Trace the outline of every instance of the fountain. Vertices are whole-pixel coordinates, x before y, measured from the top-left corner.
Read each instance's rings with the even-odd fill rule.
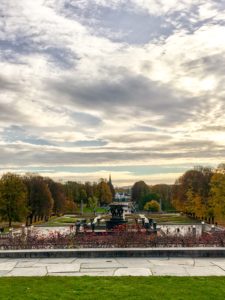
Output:
[[[114,202],[109,205],[110,207],[110,211],[112,216],[110,220],[108,221],[106,221],[106,228],[108,229],[112,229],[117,226],[119,225],[126,224],[127,222],[124,218],[124,207],[127,205],[119,202]]]

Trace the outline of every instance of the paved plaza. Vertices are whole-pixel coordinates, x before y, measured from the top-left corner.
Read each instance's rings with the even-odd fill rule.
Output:
[[[225,276],[225,258],[198,258],[194,259],[190,258],[111,258],[61,258],[21,259],[9,259],[0,259],[0,277],[23,276],[106,276],[185,276]]]

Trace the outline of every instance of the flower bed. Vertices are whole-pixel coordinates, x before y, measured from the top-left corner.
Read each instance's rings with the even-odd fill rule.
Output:
[[[109,232],[94,233],[96,232],[85,232],[65,234],[55,232],[48,235],[33,234],[9,236],[6,238],[0,240],[0,250],[27,249],[68,249],[79,248],[109,248],[152,247],[220,247],[225,247],[225,231],[210,233],[205,233],[199,237],[191,235],[182,236],[176,235],[172,236],[170,235],[162,236],[162,235],[147,231],[138,227],[130,229],[129,230],[122,226],[117,227],[119,228]]]

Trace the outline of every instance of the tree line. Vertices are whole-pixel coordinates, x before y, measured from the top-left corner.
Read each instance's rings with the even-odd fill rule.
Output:
[[[177,179],[173,185],[160,184],[152,186],[148,186],[143,180],[135,183],[132,188],[132,199],[136,204],[137,208],[141,210],[149,207],[151,201],[155,200],[161,204],[161,208],[164,212],[174,208],[176,210],[185,213],[194,218],[204,220],[210,223],[216,223],[214,222],[224,223],[225,219],[225,164],[221,164],[215,169],[199,166],[187,171]]]
[[[85,183],[70,181],[63,183],[56,182],[51,179],[35,174],[27,174],[22,176],[12,173],[5,173],[0,180],[0,221],[8,221],[10,228],[13,221],[26,221],[27,226],[39,220],[47,220],[52,214],[57,215],[65,213],[73,213],[82,203],[94,210],[98,206],[108,205],[114,199],[115,193],[111,180],[108,181],[101,179],[96,183],[85,182]],[[150,207],[150,202],[154,200],[161,204],[162,211],[176,210],[186,213],[194,218],[198,218],[212,223],[217,222],[224,223],[225,217],[225,164],[220,164],[217,169],[213,169],[199,166],[185,172],[173,185],[161,184],[150,186],[143,181],[136,182],[133,186],[131,198],[136,204],[137,209],[142,210]]]
[[[158,184],[151,186],[147,185],[144,181],[138,181],[133,185],[131,198],[136,204],[136,208],[140,210],[146,210],[147,207],[151,208],[150,201],[153,206],[155,206],[155,210],[153,209],[155,211],[160,209],[160,208],[164,211],[169,211],[174,209],[172,205],[172,185],[162,184]],[[156,204],[155,201],[161,204],[161,207],[157,206],[159,208],[156,208]]]
[[[195,218],[201,219],[211,223],[217,222],[224,223],[225,217],[225,164],[220,164],[217,169],[206,168],[200,166],[186,172],[177,180],[173,186],[172,193],[172,202],[174,206],[177,210],[182,211],[186,213]]]
[[[27,174],[22,176],[12,173],[5,173],[0,180],[0,221],[8,221],[10,228],[13,221],[25,221],[27,225],[31,225],[34,222],[42,220],[48,220],[51,215],[59,215],[65,213],[74,213],[76,209],[81,203],[94,209],[98,206],[106,205],[111,202],[114,196],[114,189],[111,183],[101,178],[98,183],[89,183],[91,182],[82,183],[71,181],[64,183],[55,182],[51,179],[35,174]]]

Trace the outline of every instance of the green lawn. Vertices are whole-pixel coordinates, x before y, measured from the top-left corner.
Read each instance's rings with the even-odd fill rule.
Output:
[[[200,221],[195,219],[189,218],[188,216],[179,214],[164,214],[152,213],[144,212],[141,214],[143,214],[148,218],[150,218],[157,222],[159,224],[193,224],[200,223]],[[127,215],[127,218],[134,220],[137,218],[140,218],[140,214],[136,213],[135,214],[131,214]]]
[[[118,300],[122,299],[137,300],[153,300],[157,299],[161,300],[184,300],[188,299],[199,300],[221,300],[225,299],[225,277],[43,277],[39,278],[0,278],[0,299],[5,300],[15,300],[20,299],[24,300],[43,299],[57,300],[66,299],[71,300],[96,299],[109,300],[114,299]]]
[[[57,219],[56,218],[55,223],[75,223],[77,220],[77,218],[73,217],[61,217]]]
[[[201,222],[198,220],[192,219],[185,215],[173,214],[146,214],[147,217],[154,219],[157,223],[162,224],[167,224],[165,223],[171,224],[169,223],[176,224],[188,224],[192,223],[196,224]]]
[[[99,207],[95,209],[96,213],[107,213],[107,209],[105,208]],[[93,213],[93,209],[89,207],[84,207],[83,210],[84,213]]]

